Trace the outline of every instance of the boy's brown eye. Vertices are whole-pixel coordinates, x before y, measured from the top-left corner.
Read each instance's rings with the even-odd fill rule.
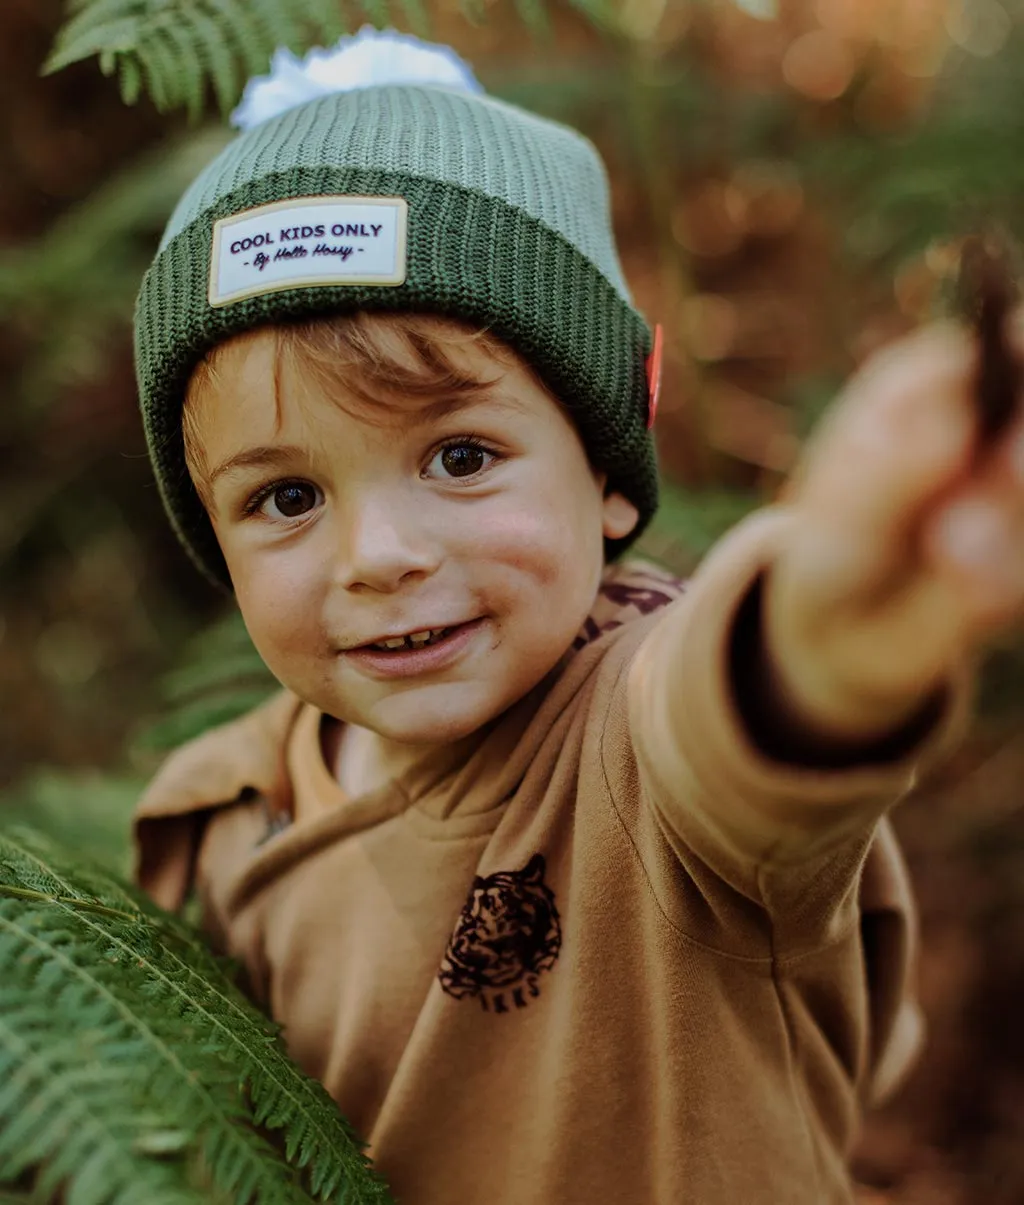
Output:
[[[312,485],[301,483],[293,483],[281,486],[274,490],[272,497],[274,506],[283,517],[297,517],[305,513],[316,505],[317,497],[317,491]]]
[[[484,450],[477,446],[469,444],[461,444],[447,447],[441,452],[441,464],[445,471],[453,477],[459,477],[468,476],[480,471],[483,466],[485,454]]]

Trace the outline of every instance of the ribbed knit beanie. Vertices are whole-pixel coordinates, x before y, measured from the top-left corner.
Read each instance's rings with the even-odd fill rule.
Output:
[[[165,505],[177,533],[201,569],[221,584],[231,585],[213,530],[186,468],[180,413],[189,377],[206,352],[225,339],[256,326],[344,311],[417,312],[457,318],[487,328],[524,357],[574,420],[593,466],[638,507],[641,521],[629,538],[608,544],[614,557],[642,531],[657,505],[657,475],[648,424],[650,331],[631,301],[614,246],[605,171],[594,147],[575,131],[479,93],[441,83],[372,83],[313,97],[243,131],[197,178],[176,207],[138,297],[135,326],[136,370],[148,446]]]

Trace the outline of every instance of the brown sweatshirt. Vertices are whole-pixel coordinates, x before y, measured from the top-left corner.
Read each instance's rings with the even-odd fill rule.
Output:
[[[883,812],[963,729],[967,689],[958,685],[938,726],[912,756],[896,764],[823,772],[772,763],[750,742],[737,715],[726,665],[736,611],[784,538],[790,517],[782,510],[757,515],[721,542],[684,593],[661,571],[634,564],[609,570],[584,634],[547,680],[472,740],[424,760],[399,780],[362,798],[346,798],[323,762],[319,714],[287,695],[174,754],[142,800],[136,823],[140,881],[161,904],[176,908],[195,882],[212,932],[246,967],[253,990],[282,1024],[292,1057],[325,1085],[363,1136],[400,1205],[824,1205],[852,1200],[846,1164],[861,1105],[892,1087],[919,1045],[920,1023],[908,985],[914,921],[905,872]]]

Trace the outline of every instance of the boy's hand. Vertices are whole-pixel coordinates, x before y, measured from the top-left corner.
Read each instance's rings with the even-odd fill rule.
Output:
[[[1019,413],[991,449],[979,448],[973,388],[978,346],[966,331],[952,324],[933,327],[884,351],[855,375],[812,443],[791,491],[797,518],[792,538],[772,569],[765,594],[765,647],[776,691],[787,712],[842,743],[868,741],[894,731],[917,711],[955,667],[992,635],[1024,617],[1024,418]],[[1016,327],[1010,336],[1014,349],[1024,358],[1024,333]]]

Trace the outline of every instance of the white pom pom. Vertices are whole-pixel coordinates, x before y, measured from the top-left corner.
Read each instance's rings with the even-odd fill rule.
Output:
[[[477,92],[483,91],[470,66],[448,46],[426,43],[417,38],[391,30],[381,31],[367,25],[355,35],[342,38],[332,50],[315,48],[301,60],[286,48],[278,48],[271,58],[271,74],[250,79],[245,88],[241,102],[231,115],[232,125],[247,130],[291,108],[321,96],[380,84],[399,83],[439,84],[449,88]]]

